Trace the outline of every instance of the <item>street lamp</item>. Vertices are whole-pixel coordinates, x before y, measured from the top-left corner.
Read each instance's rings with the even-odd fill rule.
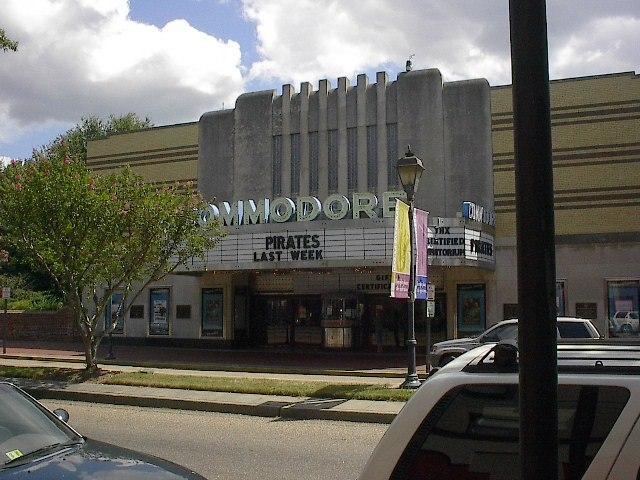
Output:
[[[425,169],[421,160],[413,154],[408,146],[404,157],[399,159],[396,166],[398,175],[402,184],[403,188],[406,193],[409,206],[410,244],[410,263],[409,286],[408,309],[408,338],[407,342],[408,352],[408,370],[405,380],[402,385],[403,388],[412,389],[418,388],[420,384],[416,368],[416,347],[417,343],[415,337],[415,309],[414,309],[416,293],[416,236],[414,220],[414,194],[418,187],[419,181],[422,174]]]

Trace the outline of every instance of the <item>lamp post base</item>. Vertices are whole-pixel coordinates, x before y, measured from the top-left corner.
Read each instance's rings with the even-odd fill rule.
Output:
[[[420,387],[421,383],[419,379],[417,374],[408,374],[405,379],[405,381],[401,384],[400,388],[407,389],[416,389]]]

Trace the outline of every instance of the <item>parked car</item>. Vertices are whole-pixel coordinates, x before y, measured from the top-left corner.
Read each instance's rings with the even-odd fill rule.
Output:
[[[202,476],[177,464],[155,457],[83,437],[67,424],[68,413],[62,409],[50,411],[21,389],[7,382],[0,382],[0,479],[60,480],[87,479],[113,480],[118,479],[140,480],[145,479],[168,480],[204,480]]]
[[[620,334],[627,335],[640,332],[640,328],[639,311],[617,311],[609,322],[610,330],[613,334]]]
[[[464,354],[430,376],[407,403],[392,423],[368,460],[358,480],[391,480],[420,479],[424,480],[487,479],[515,480],[519,478],[519,414],[517,346],[501,343],[480,346]],[[591,480],[638,480],[640,472],[640,345],[607,345],[584,342],[580,344],[558,344],[558,362],[559,478]]]
[[[495,343],[504,340],[517,340],[518,330],[517,319],[511,319],[497,323],[478,336],[444,341],[436,343],[432,346],[430,354],[431,365],[436,367],[445,365],[458,356],[473,348],[486,343]],[[594,338],[600,338],[600,333],[590,320],[570,317],[558,317],[557,330],[559,339]]]

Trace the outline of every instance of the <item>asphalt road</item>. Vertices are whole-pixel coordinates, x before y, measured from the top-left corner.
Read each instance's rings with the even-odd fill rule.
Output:
[[[70,425],[89,437],[159,456],[191,468],[209,479],[241,479],[280,480],[325,479],[330,480],[355,479],[388,425],[312,420],[286,420],[226,414],[45,400],[43,404],[50,408],[66,408],[70,414]]]

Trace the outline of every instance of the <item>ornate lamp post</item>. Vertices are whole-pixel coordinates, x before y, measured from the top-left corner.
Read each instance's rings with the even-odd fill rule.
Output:
[[[408,310],[408,370],[405,380],[402,385],[403,388],[414,389],[419,387],[420,383],[416,369],[416,356],[415,319],[416,275],[416,236],[414,220],[414,194],[418,187],[419,181],[424,169],[422,161],[412,153],[409,145],[404,157],[399,159],[396,166],[399,178],[406,193],[409,206],[410,244],[410,264],[409,287]]]

